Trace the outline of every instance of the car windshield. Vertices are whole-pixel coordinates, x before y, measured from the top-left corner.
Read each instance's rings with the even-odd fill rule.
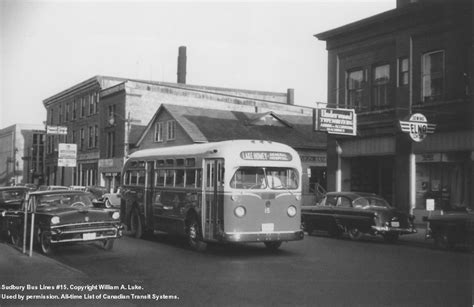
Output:
[[[385,200],[382,198],[374,196],[365,196],[367,197],[362,197],[358,198],[353,201],[353,206],[356,207],[362,208],[369,207],[380,207],[389,208],[391,207],[389,203]]]
[[[38,206],[37,207],[38,209],[59,208],[67,208],[74,207],[78,208],[91,207],[93,206],[90,196],[87,194],[45,194],[47,195],[42,195],[38,197],[37,202]]]
[[[0,191],[0,203],[8,203],[21,202],[25,197],[26,192],[22,190],[7,190],[3,191]]]
[[[230,182],[231,188],[240,189],[272,189],[276,190],[285,189],[298,189],[298,172],[294,169],[290,168],[272,167],[263,168],[261,167],[242,167],[236,170]]]

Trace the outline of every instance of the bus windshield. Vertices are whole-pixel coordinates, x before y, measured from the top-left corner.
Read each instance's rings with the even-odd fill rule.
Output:
[[[236,170],[231,180],[230,184],[231,188],[240,189],[271,189],[275,190],[296,189],[298,188],[298,174],[297,170],[291,168],[275,167],[269,167],[265,168],[259,167],[241,167]]]

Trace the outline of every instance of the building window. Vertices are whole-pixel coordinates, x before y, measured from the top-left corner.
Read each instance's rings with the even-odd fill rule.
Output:
[[[94,134],[93,128],[91,125],[88,129],[88,148],[93,148],[93,143],[94,137],[93,132]]]
[[[85,117],[86,101],[85,97],[83,97],[80,99],[81,103],[81,110],[80,115],[81,117]]]
[[[83,128],[81,128],[80,131],[80,150],[83,150],[84,148],[85,136],[85,132]]]
[[[95,125],[94,140],[94,148],[97,148],[98,146],[98,134],[99,132],[98,125]]]
[[[364,78],[364,74],[363,70],[357,70],[348,72],[347,83],[347,107],[361,109],[363,106],[363,92]]]
[[[171,120],[167,122],[167,140],[174,140],[175,138],[175,134],[176,122],[173,120]]]
[[[77,140],[76,132],[74,129],[72,132],[72,143],[75,144]]]
[[[74,121],[77,117],[77,102],[78,98],[75,98],[73,102],[72,118]]]
[[[49,121],[50,125],[53,125],[53,123],[54,109],[52,108],[51,107],[50,112],[49,116],[50,114],[50,119]]]
[[[66,103],[65,112],[65,120],[66,122],[69,121],[69,117],[70,107],[69,102],[67,105]]]
[[[154,141],[157,142],[162,142],[163,140],[163,131],[162,126],[163,126],[161,122],[157,122],[155,125],[155,134]]]
[[[444,90],[444,51],[436,51],[434,52],[427,53],[422,56],[422,97],[423,101],[428,101],[440,99],[442,95]]]
[[[398,85],[399,87],[408,85],[409,79],[409,61],[407,57],[403,57],[398,59]]]
[[[94,114],[95,113],[94,110],[94,98],[93,94],[88,94],[87,96],[89,104],[89,116]]]
[[[108,132],[107,137],[107,158],[111,158],[114,157],[115,153],[115,132],[111,131],[113,132]]]
[[[372,106],[374,109],[389,106],[389,100],[388,96],[390,77],[390,66],[387,64],[385,65],[378,66],[373,69],[372,80]]]
[[[109,105],[108,108],[108,116],[109,124],[111,125],[115,125],[116,121],[115,123],[115,105]]]
[[[58,118],[58,123],[61,124],[62,122],[62,105],[59,105]]]

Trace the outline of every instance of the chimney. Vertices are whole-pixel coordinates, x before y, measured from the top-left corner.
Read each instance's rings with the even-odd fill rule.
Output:
[[[177,72],[177,83],[184,84],[186,84],[186,63],[187,59],[186,54],[186,47],[184,46],[180,46],[179,49],[178,63]]]
[[[292,105],[294,105],[294,89],[290,88],[288,89],[287,90],[287,104]]]

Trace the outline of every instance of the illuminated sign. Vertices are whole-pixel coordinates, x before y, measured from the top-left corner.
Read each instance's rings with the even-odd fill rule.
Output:
[[[331,134],[352,135],[356,136],[357,130],[357,118],[354,109],[334,109],[327,108],[323,109],[313,109],[313,122],[314,130],[319,131],[326,131]]]
[[[254,160],[275,161],[290,161],[293,159],[292,158],[291,154],[283,152],[277,152],[255,151],[245,151],[240,153],[240,155],[242,159],[247,160]]]
[[[428,134],[433,134],[437,126],[434,124],[428,124],[426,117],[420,113],[416,113],[410,116],[409,121],[400,121],[400,126],[402,131],[409,134],[412,140],[416,142],[420,142],[424,140]]]

